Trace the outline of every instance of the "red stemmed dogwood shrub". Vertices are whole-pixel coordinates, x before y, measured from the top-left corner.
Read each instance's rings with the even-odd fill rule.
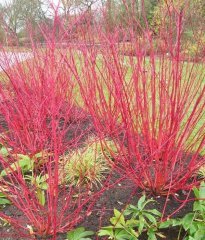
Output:
[[[6,220],[14,226],[22,238],[43,238],[51,235],[53,239],[57,239],[57,234],[65,232],[73,228],[80,222],[82,218],[89,214],[92,206],[105,187],[94,193],[92,185],[84,176],[86,171],[82,165],[89,161],[84,159],[83,164],[69,165],[70,160],[81,161],[81,151],[85,155],[86,151],[83,140],[85,132],[89,131],[89,124],[82,124],[86,115],[82,109],[77,106],[75,93],[79,89],[86,108],[92,117],[93,122],[101,140],[102,148],[110,153],[104,152],[111,166],[131,180],[139,187],[157,194],[172,194],[181,189],[189,189],[197,183],[195,173],[205,162],[202,152],[205,140],[204,127],[205,88],[203,81],[203,63],[181,62],[181,36],[183,32],[183,11],[174,8],[167,14],[172,18],[168,24],[176,23],[176,28],[163,28],[159,35],[167,52],[158,55],[154,45],[154,37],[145,18],[143,28],[137,19],[131,19],[124,30],[121,26],[116,26],[111,32],[94,25],[94,22],[87,21],[88,27],[84,37],[80,36],[80,44],[71,42],[66,48],[61,49],[63,37],[68,37],[70,31],[64,28],[55,8],[54,28],[42,34],[46,40],[45,48],[36,48],[35,43],[30,54],[31,58],[21,63],[17,53],[15,57],[15,63],[10,69],[8,56],[4,52],[3,65],[5,77],[0,84],[0,114],[4,125],[1,130],[0,184],[0,190],[14,205],[11,215],[1,210],[0,217]],[[121,52],[128,39],[133,56],[125,57]],[[66,176],[66,171],[71,166],[80,172],[76,181],[74,173],[71,178]],[[77,31],[80,35],[82,26],[85,31],[86,24],[82,23]],[[89,171],[92,180],[94,171]],[[112,148],[108,143],[111,137]],[[104,167],[111,172],[111,167]],[[82,150],[75,151],[80,146]],[[106,174],[106,181],[110,180]],[[85,182],[90,184],[81,184]]]
[[[124,174],[138,186],[155,194],[172,194],[182,189],[190,189],[197,183],[196,172],[205,162],[203,154],[205,146],[205,95],[204,72],[204,63],[186,62],[181,61],[181,48],[183,31],[184,13],[183,8],[178,9],[174,6],[168,6],[167,15],[164,20],[166,27],[162,25],[158,36],[163,42],[166,52],[158,53],[154,43],[155,39],[145,18],[143,28],[137,19],[132,19],[125,30],[116,27],[111,34],[101,29],[97,29],[100,47],[96,47],[94,43],[89,44],[89,48],[82,47],[78,57],[82,59],[80,70],[71,65],[74,73],[79,82],[82,97],[89,112],[92,116],[96,129],[101,136],[107,135],[113,139],[119,154],[113,153],[114,164],[119,173]],[[129,42],[132,49],[132,56],[124,56],[121,51],[127,43],[121,39],[123,35],[125,40],[129,35]],[[139,29],[138,35],[130,23],[134,22]]]
[[[61,49],[61,41],[58,39],[58,48],[56,39],[51,28],[48,34],[44,33],[46,38],[46,47],[37,49],[34,42],[31,52],[25,53],[29,55],[29,59],[21,61],[19,52],[13,53],[13,65],[10,67],[10,60],[7,52],[2,50],[2,55],[1,62],[3,70],[2,80],[0,84],[0,95],[1,133],[0,140],[2,152],[0,156],[0,191],[9,199],[13,206],[10,210],[0,212],[0,218],[5,220],[13,226],[14,226],[18,234],[14,237],[20,237],[28,239],[42,238],[52,236],[52,239],[56,239],[58,233],[63,233],[73,228],[89,213],[94,201],[100,193],[92,190],[92,184],[85,185],[81,184],[75,185],[71,182],[63,181],[67,178],[65,168],[71,160],[76,149],[83,144],[87,134],[89,134],[90,126],[85,121],[89,121],[84,112],[76,103],[75,98],[76,86],[73,75],[69,67],[64,63],[71,61],[69,48]],[[54,24],[54,30],[58,21],[57,13],[55,13]],[[9,234],[0,233],[1,237],[9,237]],[[72,157],[62,157],[67,154]]]
[[[37,49],[35,53],[29,52],[28,54],[33,58],[21,63],[18,57],[21,53],[13,54],[13,58],[16,58],[17,62],[15,66],[9,69],[9,60],[4,73],[6,74],[4,80],[1,85],[1,112],[9,129],[8,141],[10,141],[10,145],[14,144],[16,149],[18,148],[22,153],[27,152],[33,154],[45,148],[52,136],[52,125],[51,116],[56,113],[57,118],[56,123],[60,124],[60,118],[61,120],[61,125],[57,126],[64,132],[66,123],[71,122],[74,117],[75,109],[74,101],[72,97],[73,91],[75,86],[68,71],[61,71],[65,68],[60,57],[54,56],[52,52],[47,49],[45,51],[37,52]],[[4,56],[4,60],[7,61],[7,54],[5,51]],[[53,114],[52,111],[55,106],[55,111]]]

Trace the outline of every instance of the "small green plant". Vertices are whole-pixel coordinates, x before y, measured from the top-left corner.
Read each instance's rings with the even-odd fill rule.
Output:
[[[12,148],[7,148],[1,144],[0,145],[0,156],[4,158],[8,157],[9,153],[9,152],[11,149]]]
[[[46,159],[49,155],[46,153],[42,151],[32,156],[23,154],[11,154],[11,158],[12,157],[17,160],[14,162],[8,167],[1,172],[0,176],[3,177],[7,175],[20,169],[23,173],[24,174],[28,172],[33,172],[34,169],[36,169],[46,161]],[[9,156],[8,150],[6,148],[2,147],[1,149],[1,153],[5,158]],[[45,156],[47,157],[44,157]]]
[[[16,171],[21,168],[22,172],[27,172],[31,170],[33,170],[33,168],[34,162],[32,158],[31,158],[27,155],[20,154],[16,154],[17,161],[16,161],[13,163],[8,167],[1,172],[1,177],[7,176],[6,175]]]
[[[42,176],[41,175],[37,176],[33,177],[35,176],[32,176],[28,175],[24,177],[26,178],[24,179],[29,180],[29,181],[32,187],[33,185],[35,189],[36,196],[39,202],[42,206],[44,206],[46,201],[45,192],[48,188],[48,186],[47,181],[49,177],[48,178],[48,174],[46,174]]]
[[[40,165],[44,164],[48,157],[48,154],[45,152],[40,152],[32,156],[23,154],[11,154],[8,149],[2,146],[0,151],[0,155],[7,161],[9,156],[10,156],[17,160],[11,164],[10,165],[10,166],[1,171],[0,176],[0,177],[4,177],[10,174],[20,170],[21,171],[23,175],[25,180],[33,187],[36,194],[36,196],[40,204],[44,207],[46,199],[45,196],[45,192],[48,188],[47,182],[48,176],[48,174],[34,176],[34,172],[38,169]],[[0,192],[0,205],[3,204],[8,204],[11,202],[5,198],[4,194]]]
[[[159,217],[161,217],[161,213],[155,209],[147,209],[146,206],[151,202],[155,202],[152,199],[146,200],[146,196],[144,194],[139,200],[136,206],[130,205],[126,208],[124,212],[120,212],[116,209],[114,209],[114,216],[110,220],[112,225],[105,227],[101,228],[98,234],[100,236],[109,236],[109,239],[118,240],[137,240],[141,234],[146,232],[148,237],[147,240],[156,240],[157,238],[156,236],[164,237],[165,236],[158,231],[158,227]],[[127,216],[130,216],[130,218],[126,219]]]
[[[78,228],[77,228],[73,230],[68,232],[67,235],[67,240],[90,240],[92,239],[88,236],[90,236],[94,235],[94,232],[92,231],[86,231],[84,227],[80,227]]]
[[[112,225],[104,227],[101,228],[98,233],[98,236],[109,236],[109,239],[118,240],[131,240],[138,239],[139,235],[135,230],[134,228],[137,224],[137,220],[133,219],[125,220],[125,216],[121,212],[116,209],[114,209],[114,215],[110,220],[110,221]]]
[[[205,238],[205,182],[202,182],[199,189],[195,188],[193,189],[195,196],[198,200],[195,201],[193,207],[193,211],[187,214],[182,218],[174,219],[170,219],[160,224],[159,228],[161,229],[170,227],[171,226],[173,227],[178,226],[180,227],[179,236],[177,240],[182,238],[181,237],[181,231],[183,228],[186,233],[186,234],[183,239],[184,240],[204,240]]]
[[[5,206],[3,205],[11,204],[11,203],[7,198],[4,193],[0,192],[0,205],[3,206],[1,205]]]
[[[111,158],[108,151],[102,148],[100,141],[92,141],[92,143],[86,145],[85,147],[75,151],[63,157],[61,163],[61,167],[59,170],[60,180],[61,178],[61,183],[66,182],[70,184],[74,184],[75,186],[84,185],[98,186],[101,185],[102,180],[105,179],[105,175],[110,169],[108,164],[105,158]],[[107,141],[107,145],[111,147],[111,141]]]

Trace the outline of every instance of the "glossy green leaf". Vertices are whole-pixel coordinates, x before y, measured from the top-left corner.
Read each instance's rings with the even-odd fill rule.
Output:
[[[156,225],[157,223],[157,222],[156,218],[152,215],[148,213],[144,212],[143,214],[150,222],[151,223]]]
[[[132,239],[132,237],[129,233],[124,230],[116,229],[115,232],[114,236],[116,240],[128,240]],[[136,237],[135,239],[137,239]]]
[[[203,228],[199,228],[195,233],[194,236],[195,240],[204,240],[205,238],[205,225]]]
[[[140,234],[141,234],[145,225],[145,221],[144,217],[140,216],[139,217],[139,221],[138,230]]]
[[[195,214],[193,213],[188,213],[182,220],[182,225],[183,227],[186,231],[190,228],[194,218]]]
[[[147,233],[148,237],[148,240],[157,240],[155,233],[153,230],[154,229],[149,229]]]
[[[172,226],[173,222],[173,220],[171,219],[169,219],[165,221],[160,223],[159,228],[160,229],[168,228],[168,227]]]
[[[205,182],[202,182],[199,189],[199,198],[201,199],[205,199]],[[201,200],[204,201],[205,201],[205,200]]]
[[[138,209],[141,210],[143,209],[143,206],[145,202],[146,197],[144,194],[139,200],[137,204]]]
[[[6,175],[16,171],[20,168],[21,169],[24,171],[27,171],[32,170],[33,166],[33,161],[26,155],[22,155],[21,159],[17,161],[16,162],[11,164],[10,167],[9,167],[5,169],[1,172],[1,177],[7,176]]]
[[[122,224],[123,225],[125,225],[125,219],[122,213],[116,209],[114,209],[114,217],[111,218],[110,221],[113,225],[117,225],[115,226],[117,227]]]
[[[155,209],[149,209],[147,210],[146,211],[146,212],[151,213],[157,216],[161,217],[162,214],[157,210]]]
[[[130,220],[129,218],[126,222],[126,226],[133,227],[137,227],[139,224],[139,220],[138,220],[131,218]]]
[[[94,232],[92,231],[86,231],[84,227],[80,227],[78,228],[77,228],[73,230],[68,232],[67,235],[67,239],[70,240],[90,240],[92,239],[88,237],[94,235]]]
[[[114,236],[113,227],[112,225],[110,228],[108,227],[103,228],[99,230],[98,235],[99,236],[108,236],[113,237]]]
[[[11,204],[11,203],[8,199],[4,198],[0,198],[0,205],[2,205]]]
[[[135,217],[139,214],[140,210],[135,206],[134,205],[130,205],[125,209],[124,214],[126,216],[131,215],[131,214]]]
[[[182,220],[180,219],[167,219],[169,220],[160,223],[159,228],[160,229],[162,229],[167,228],[172,226],[173,227],[182,225]]]

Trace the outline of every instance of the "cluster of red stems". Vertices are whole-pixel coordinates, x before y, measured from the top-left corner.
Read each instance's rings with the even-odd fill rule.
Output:
[[[72,186],[59,184],[59,169],[60,159],[63,154],[77,147],[85,130],[80,127],[87,113],[91,116],[97,134],[102,144],[106,146],[105,138],[110,138],[114,143],[117,151],[113,151],[107,146],[114,161],[107,160],[113,171],[131,180],[137,187],[155,194],[168,195],[173,194],[180,190],[189,190],[199,182],[195,173],[205,162],[202,152],[205,146],[205,92],[203,62],[199,63],[181,61],[181,49],[183,30],[183,11],[173,9],[170,17],[175,24],[175,32],[172,26],[162,29],[158,37],[162,39],[167,53],[156,54],[157,50],[154,43],[156,37],[151,33],[147,21],[142,28],[138,20],[129,19],[125,30],[117,27],[111,33],[106,31],[95,22],[87,28],[87,33],[82,29],[81,43],[69,42],[66,48],[61,48],[61,43],[68,34],[70,29],[64,27],[56,9],[52,30],[46,31],[42,28],[46,44],[45,48],[39,48],[32,42],[31,58],[26,60],[22,63],[18,58],[18,54],[12,53],[16,63],[11,68],[7,52],[2,48],[1,52],[4,63],[4,76],[0,83],[0,114],[6,126],[1,126],[1,144],[12,149],[12,155],[7,159],[0,157],[1,169],[7,169],[15,160],[15,154],[21,153],[32,156],[44,149],[47,160],[38,170],[42,174],[48,174],[48,188],[46,192],[46,204],[42,206],[36,197],[35,190],[28,185],[20,168],[16,171],[11,172],[1,179],[1,190],[18,210],[23,213],[24,217],[7,216],[2,210],[0,216],[14,226],[22,237],[28,238],[51,235],[55,240],[58,233],[66,232],[76,226],[90,210],[97,198],[106,188],[95,191],[88,189],[76,189]],[[128,43],[133,52],[132,56],[126,56],[122,54],[122,49],[126,48]],[[141,30],[137,35],[134,29],[133,24]],[[75,122],[75,130],[71,123]],[[72,137],[68,138],[69,131]],[[149,55],[147,49],[149,45]]]

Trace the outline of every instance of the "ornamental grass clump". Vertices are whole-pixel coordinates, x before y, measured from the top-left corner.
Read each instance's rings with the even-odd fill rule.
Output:
[[[94,138],[90,138],[85,146],[66,155],[62,157],[61,162],[61,167],[59,170],[59,175],[63,183],[64,181],[68,184],[72,184],[76,186],[91,186],[91,188],[97,187],[98,188],[102,185],[106,178],[109,174],[110,168],[105,158],[111,157],[108,151],[104,146],[104,151],[106,155],[105,157],[101,148],[101,142]],[[109,148],[112,146],[112,141],[106,140],[105,141]],[[62,168],[65,171],[61,171]]]
[[[125,29],[117,27],[110,33],[97,26],[98,40],[102,44],[97,48],[91,44],[88,49],[84,44],[80,53],[83,58],[79,72],[72,66],[73,71],[79,83],[81,94],[87,109],[92,116],[97,131],[102,137],[107,136],[111,137],[116,146],[118,153],[114,161],[117,171],[133,181],[137,186],[154,194],[167,195],[173,194],[182,189],[187,190],[200,183],[194,173],[205,163],[203,152],[205,145],[205,105],[204,62],[196,63],[195,61],[189,62],[182,61],[181,54],[182,35],[185,29],[183,24],[186,16],[186,6],[182,7],[169,2],[164,19],[159,30],[159,34],[155,37],[145,17],[143,17],[144,27],[139,20],[131,16]],[[134,54],[133,56],[124,56],[121,51],[123,43],[128,38]],[[158,53],[153,44],[156,37],[163,42],[166,52]],[[137,30],[132,26],[134,22]],[[119,51],[119,39],[121,40]]]

